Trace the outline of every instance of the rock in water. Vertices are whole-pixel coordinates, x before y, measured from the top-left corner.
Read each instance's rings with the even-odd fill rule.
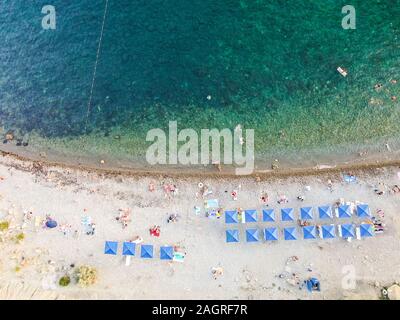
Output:
[[[14,138],[14,133],[12,131],[8,131],[5,135],[5,140],[10,141],[12,141]]]

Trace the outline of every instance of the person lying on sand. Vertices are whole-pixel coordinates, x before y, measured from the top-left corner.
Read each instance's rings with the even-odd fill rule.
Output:
[[[33,214],[31,211],[24,211],[23,222],[23,226],[25,226],[28,222],[32,220]]]
[[[125,228],[127,227],[129,222],[131,222],[130,213],[131,215],[131,209],[129,208],[125,209],[119,209],[119,213],[120,212],[118,217],[116,217],[116,220],[121,222],[122,223],[122,227]]]
[[[268,206],[269,198],[268,193],[264,191],[261,193],[260,200],[264,206],[265,205]]]
[[[237,190],[233,190],[231,193],[232,200],[236,201],[237,200],[237,196],[238,194]]]
[[[85,233],[88,235],[94,235],[95,233],[96,226],[95,223],[93,223],[93,222],[89,224],[88,227],[88,231]]]
[[[142,238],[139,236],[134,236],[136,237],[132,238],[133,239],[128,241],[134,243],[136,244],[139,244],[143,242],[143,238]]]
[[[72,225],[71,224],[63,223],[64,224],[60,224],[60,230],[64,235],[65,237],[69,232],[70,234],[71,227],[72,229]]]
[[[397,185],[396,185],[392,188],[392,192],[395,193],[399,193],[400,191],[400,187]]]
[[[239,223],[243,222],[243,214],[244,212],[242,208],[238,208],[237,210],[238,214],[238,222],[241,222]]]
[[[278,199],[277,203],[280,204],[284,204],[289,202],[286,196],[287,195],[280,195],[278,198]]]
[[[167,183],[163,185],[164,194],[165,198],[171,199],[171,196],[174,196],[178,194],[178,190],[177,186],[171,183]]]
[[[298,200],[303,202],[305,200],[305,196],[301,195],[300,194],[297,198]]]
[[[223,268],[221,267],[213,267],[211,272],[214,279],[216,280],[218,277],[223,275]]]
[[[303,227],[306,226],[310,226],[311,224],[311,223],[305,220],[298,219],[300,220],[298,220],[299,226]]]
[[[383,195],[385,193],[386,185],[384,183],[380,182],[379,182],[377,187],[374,188],[374,192],[378,195]]]
[[[174,213],[175,214],[171,214],[168,219],[167,222],[168,223],[173,222],[177,222],[178,220],[178,216],[179,218],[178,214]]]

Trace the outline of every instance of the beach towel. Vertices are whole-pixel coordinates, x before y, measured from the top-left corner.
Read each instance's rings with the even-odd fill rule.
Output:
[[[205,207],[206,209],[211,208],[217,208],[219,207],[219,203],[218,199],[210,199],[206,201],[205,202]]]
[[[210,210],[207,210],[206,212],[206,216],[209,218],[217,218],[218,216],[218,210],[214,209]]]
[[[173,255],[173,261],[180,262],[184,262],[185,256],[185,254],[180,252],[174,252]]]
[[[201,208],[197,206],[195,206],[194,209],[195,215],[200,215],[201,211]]]
[[[90,225],[92,222],[91,217],[89,216],[83,216],[81,220],[81,223],[86,226]]]

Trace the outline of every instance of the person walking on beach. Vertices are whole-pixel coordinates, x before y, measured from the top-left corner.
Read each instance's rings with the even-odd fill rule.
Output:
[[[87,232],[87,235],[93,235],[95,234],[95,230],[96,226],[95,223],[92,223],[87,226],[91,229]]]

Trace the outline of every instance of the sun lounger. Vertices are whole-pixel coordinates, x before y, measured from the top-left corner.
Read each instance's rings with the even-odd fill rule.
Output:
[[[360,229],[359,227],[356,227],[356,236],[357,240],[361,240],[361,236]]]
[[[130,242],[133,242],[131,243],[139,244],[143,242],[143,238],[139,237],[134,240]]]
[[[131,255],[127,255],[125,261],[125,266],[129,266],[131,262]]]
[[[35,216],[34,221],[34,226],[36,231],[40,228],[42,220],[40,216]]]
[[[356,206],[354,202],[350,202],[350,207],[352,214],[355,214],[356,212]]]
[[[320,238],[323,239],[323,235],[322,228],[319,226],[317,226],[318,233]]]

